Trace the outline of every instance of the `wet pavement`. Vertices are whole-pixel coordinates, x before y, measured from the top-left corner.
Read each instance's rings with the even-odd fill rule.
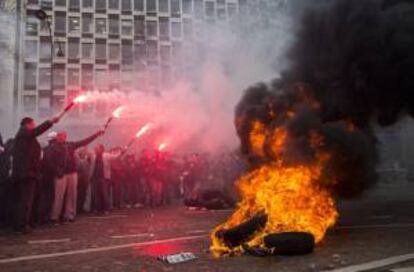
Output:
[[[323,242],[310,255],[285,257],[277,256],[264,258],[248,256],[214,259],[209,252],[209,231],[216,225],[222,222],[230,215],[232,211],[191,211],[179,205],[155,209],[142,208],[116,211],[109,215],[101,217],[91,216],[80,216],[76,222],[63,225],[36,229],[31,235],[19,236],[3,231],[0,237],[0,271],[156,271],[329,271],[401,255],[414,254],[414,201],[354,201],[339,203],[341,217],[337,227],[330,231]],[[182,264],[170,265],[157,260],[157,256],[185,251],[194,252],[199,259]],[[392,269],[412,267],[414,260],[409,259],[400,262],[373,268],[367,271],[386,271]]]

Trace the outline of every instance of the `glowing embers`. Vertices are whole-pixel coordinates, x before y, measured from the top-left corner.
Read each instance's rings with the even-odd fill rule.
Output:
[[[334,201],[329,191],[321,186],[318,181],[320,177],[322,167],[320,163],[310,166],[284,167],[278,162],[272,162],[252,171],[239,179],[236,185],[240,192],[241,200],[237,209],[227,222],[215,228],[211,235],[212,243],[211,250],[215,256],[242,253],[244,250],[242,245],[232,246],[225,242],[217,233],[236,227],[248,221],[259,214],[264,214],[268,217],[264,227],[258,229],[244,243],[244,247],[264,247],[264,238],[267,234],[289,232],[303,232],[313,234],[316,243],[320,242],[323,238],[327,229],[335,224],[337,215]]]

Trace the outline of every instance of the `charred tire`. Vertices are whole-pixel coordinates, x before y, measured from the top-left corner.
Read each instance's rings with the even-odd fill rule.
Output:
[[[281,233],[270,234],[264,237],[264,243],[267,248],[274,249],[274,253],[280,255],[302,255],[312,253],[315,245],[315,240],[313,235],[309,233],[303,232],[287,232]]]

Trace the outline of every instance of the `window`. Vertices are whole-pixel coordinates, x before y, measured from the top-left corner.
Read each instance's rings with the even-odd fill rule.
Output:
[[[113,9],[118,10],[119,8],[119,0],[109,0],[108,4],[109,8],[109,9]]]
[[[95,57],[98,60],[106,60],[106,40],[96,40]]]
[[[217,9],[217,17],[222,20],[226,19],[226,10],[223,8],[219,8],[221,9]]]
[[[26,41],[25,44],[25,58],[28,59],[33,58],[37,58],[37,41]]]
[[[47,110],[49,110],[51,105],[50,101],[51,101],[50,97],[48,96],[39,96],[38,105],[39,105],[39,109],[40,111],[44,111],[46,115],[48,113]]]
[[[136,36],[144,36],[145,34],[145,28],[144,17],[140,17],[135,17],[134,24],[134,31]]]
[[[93,65],[82,65],[81,85],[83,89],[92,89],[93,83]]]
[[[97,18],[95,22],[96,23],[95,28],[96,35],[97,34],[106,34],[107,30],[106,32],[106,19],[102,18]]]
[[[93,44],[91,43],[82,43],[82,58],[86,59],[90,59],[94,56],[92,54],[93,48]]]
[[[133,62],[133,54],[132,45],[132,41],[123,40],[122,43],[122,64],[132,64]]]
[[[146,0],[146,6],[147,12],[156,12],[156,0]]]
[[[164,86],[168,86],[170,85],[172,80],[171,69],[169,66],[162,66],[161,69],[161,79],[162,83]]]
[[[191,37],[192,35],[193,30],[192,27],[192,23],[191,19],[183,19],[183,32],[186,38],[187,37]]]
[[[28,4],[38,4],[38,0],[28,0]]]
[[[186,14],[191,14],[192,10],[192,0],[183,0],[183,13]]]
[[[68,68],[68,85],[74,86],[78,86],[79,84],[80,77],[80,73],[78,68]]]
[[[38,33],[38,19],[29,17],[27,18],[26,27],[26,35],[32,36],[36,36]]]
[[[49,28],[47,23],[46,20],[42,20],[41,22],[40,20],[40,31],[45,32],[49,33],[47,32],[49,32]]]
[[[165,37],[169,37],[169,32],[170,34],[169,27],[169,19],[167,18],[160,18],[159,26],[159,30],[160,36]]]
[[[64,12],[55,12],[55,32],[62,33],[66,33],[66,13]]]
[[[69,4],[69,8],[71,9],[78,10],[80,7],[80,3],[79,1],[81,0],[70,0]]]
[[[236,14],[237,10],[236,4],[232,3],[228,3],[227,9],[228,15],[229,18],[233,18]]]
[[[179,22],[172,22],[171,25],[171,35],[175,38],[181,38],[181,23]]]
[[[172,56],[174,61],[176,62],[180,62],[180,60],[182,52],[181,44],[176,42],[172,44]]]
[[[95,3],[95,8],[96,12],[105,12],[106,10],[106,0],[96,0]]]
[[[181,13],[180,6],[180,0],[171,0],[171,13],[174,14],[179,14]]]
[[[132,7],[131,0],[122,0],[122,11],[132,11]]]
[[[53,7],[53,0],[41,0],[40,3],[40,5],[42,9],[46,9],[51,10]]]
[[[36,96],[31,95],[29,96],[24,96],[23,101],[24,110],[29,112],[31,111],[35,111],[36,109]]]
[[[135,44],[135,47],[134,58],[137,64],[138,63],[143,62],[145,59],[146,53],[146,49],[145,44]]]
[[[176,38],[180,38],[181,36],[181,23],[179,22],[172,22],[171,26],[172,30],[172,37]]]
[[[122,20],[121,25],[122,35],[132,35],[132,28],[133,30],[132,20]]]
[[[158,58],[158,46],[156,41],[147,41],[147,50],[148,56],[147,54],[148,60],[152,61],[156,61]]]
[[[55,0],[55,5],[58,6],[66,7],[66,0]]]
[[[119,16],[117,15],[109,15],[109,32],[110,34],[119,35]]]
[[[39,54],[40,62],[50,62],[51,60],[51,54],[50,43],[50,39],[47,37],[40,37],[40,43]]]
[[[106,70],[104,69],[97,69],[95,72],[95,87],[99,89],[100,90],[106,89],[108,86],[107,81],[108,75]]]
[[[109,75],[108,73],[109,81],[109,89],[111,90],[115,89],[119,89],[120,81],[120,74],[119,65],[115,65],[117,64],[113,65],[109,65]]]
[[[92,0],[82,0],[82,6],[85,8],[89,8],[93,7],[93,5]]]
[[[211,17],[213,17],[215,13],[215,3],[213,2],[206,2],[205,4],[206,16]]]
[[[79,39],[75,38],[70,38],[68,41],[68,58],[71,59],[79,59],[80,49],[80,43]]]
[[[24,83],[24,89],[27,90],[35,90],[36,88],[36,81],[37,67],[36,63],[25,63]]]
[[[53,89],[65,89],[65,64],[54,64],[53,75]]]
[[[82,32],[85,33],[91,33],[93,32],[92,19],[92,14],[88,13],[83,13],[82,16]]]
[[[170,46],[166,45],[162,45],[161,47],[160,45],[160,56],[162,61],[165,62],[170,62],[171,58],[171,53]]]
[[[108,45],[109,49],[109,59],[112,60],[119,60],[120,58],[120,45],[118,44],[110,44]]]
[[[50,72],[50,68],[39,68],[39,82],[38,86],[40,90],[50,90],[50,76],[51,76]]]
[[[152,37],[157,36],[157,21],[147,21],[146,32],[147,30],[147,36]]]
[[[69,17],[69,32],[76,33],[78,33],[80,30],[80,18],[78,17]]]
[[[203,0],[194,0],[194,12],[197,17],[201,17],[203,14]]]
[[[134,10],[136,11],[143,12],[144,10],[144,0],[134,0]]]
[[[66,43],[61,41],[56,40],[54,44],[54,57],[59,57],[59,54],[62,53],[64,57],[65,55]],[[59,52],[60,51],[62,52]]]
[[[159,12],[168,13],[169,11],[169,3],[168,5],[169,0],[159,0]]]

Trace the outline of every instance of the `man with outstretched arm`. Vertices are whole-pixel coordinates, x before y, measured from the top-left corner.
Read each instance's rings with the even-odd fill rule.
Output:
[[[41,148],[37,138],[59,121],[58,117],[48,120],[37,126],[32,118],[28,117],[21,119],[20,128],[15,137],[12,152],[12,158],[13,162],[12,167],[12,176],[15,187],[15,193],[16,201],[14,215],[14,231],[21,233],[26,233],[30,232],[29,222],[30,222],[36,185],[40,176]]]
[[[79,148],[86,146],[95,140],[95,139],[104,134],[104,130],[100,130],[92,135],[80,141],[74,142],[70,142],[66,141],[67,135],[65,131],[59,132],[57,136],[57,140],[55,152],[55,166],[56,171],[54,201],[52,207],[50,218],[53,223],[58,223],[60,219],[63,207],[64,207],[63,216],[63,221],[68,221],[73,222],[75,219],[77,211],[77,187],[78,177],[75,158],[75,151]],[[65,199],[65,206],[64,202]]]

